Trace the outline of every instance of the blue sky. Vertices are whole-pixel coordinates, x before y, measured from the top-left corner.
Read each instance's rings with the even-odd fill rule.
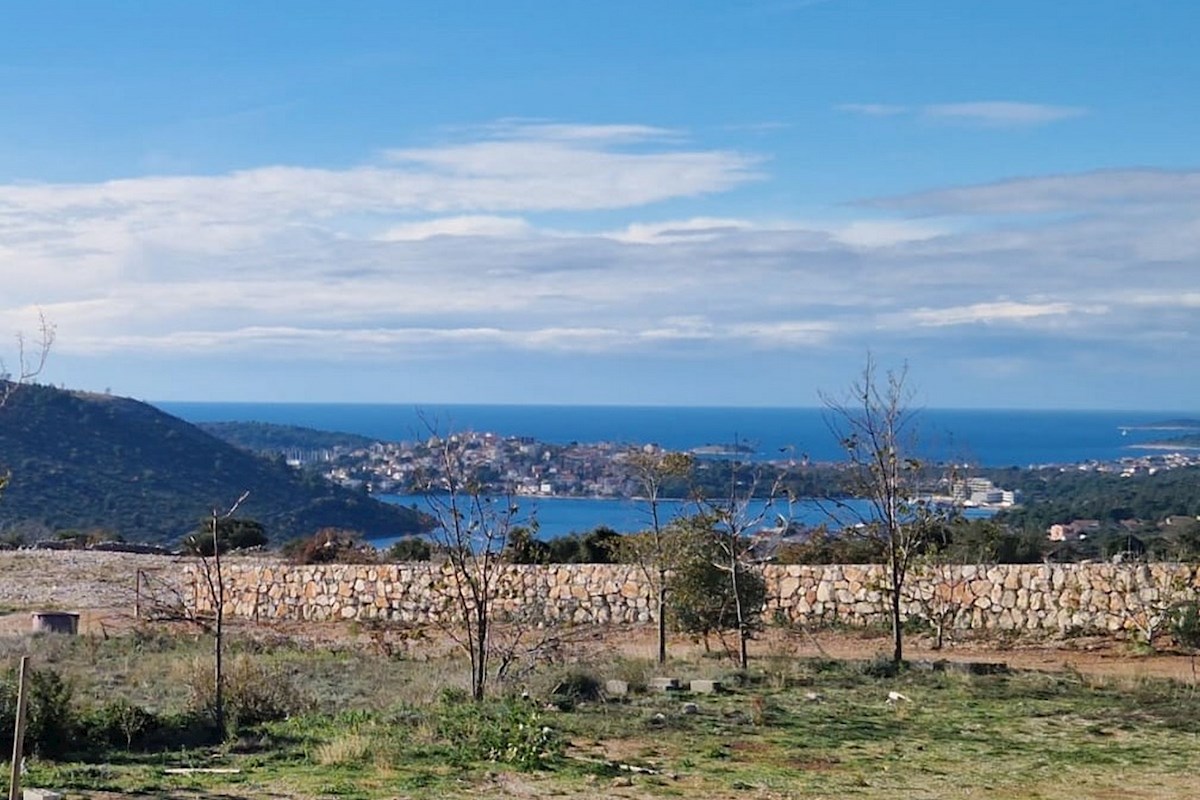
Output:
[[[1195,408],[1200,376],[1193,364],[1200,327],[1199,57],[1192,41],[1200,16],[1196,3],[1095,1],[966,3],[955,0],[746,0],[742,2],[547,2],[107,2],[0,2],[0,271],[0,331],[32,330],[40,308],[59,330],[46,381],[158,400],[812,405],[853,381],[869,350],[883,366],[907,363],[923,404],[942,407]]]

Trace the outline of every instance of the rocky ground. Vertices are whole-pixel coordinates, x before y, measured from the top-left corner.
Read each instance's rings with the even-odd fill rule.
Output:
[[[21,550],[0,552],[0,634],[28,633],[31,626],[30,612],[52,610],[80,613],[80,633],[110,635],[144,624],[155,604],[168,603],[185,560],[179,557],[90,552]],[[946,659],[962,661],[1002,661],[1014,668],[1049,670],[1074,669],[1083,673],[1137,677],[1167,677],[1196,681],[1195,661],[1187,655],[1175,653],[1148,653],[1129,642],[1102,637],[1078,637],[1061,640],[979,640],[965,635],[942,650],[933,650],[927,638],[912,636],[907,639],[906,656],[912,659]],[[876,632],[850,630],[782,631],[770,629],[754,643],[753,654],[761,659],[794,657],[869,658],[889,649],[890,640]],[[244,632],[294,636],[312,640],[315,645],[364,643],[386,647],[387,631],[366,631],[353,624],[303,622],[256,626],[251,623],[237,623]],[[650,657],[654,650],[653,629],[596,629],[585,636],[590,646],[616,647],[635,657]],[[702,646],[698,643],[682,639],[672,644],[676,652]]]

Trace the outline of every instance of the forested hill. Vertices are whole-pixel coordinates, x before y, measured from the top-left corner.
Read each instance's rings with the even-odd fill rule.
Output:
[[[376,443],[375,439],[355,434],[323,431],[297,426],[258,422],[227,421],[223,422],[201,422],[196,426],[216,437],[242,449],[262,454],[284,454],[295,451],[329,450],[342,449],[346,450],[367,448]]]
[[[426,521],[414,511],[382,503],[370,497],[291,470],[280,461],[267,460],[233,447],[196,427],[144,403],[124,398],[75,392],[33,385],[19,388],[0,411],[0,466],[11,473],[11,480],[0,499],[0,526],[7,528],[44,524],[50,531],[104,529],[134,541],[174,544],[212,510],[226,508],[246,490],[251,494],[238,515],[263,522],[273,544],[329,526],[355,530],[371,536],[418,532]]]

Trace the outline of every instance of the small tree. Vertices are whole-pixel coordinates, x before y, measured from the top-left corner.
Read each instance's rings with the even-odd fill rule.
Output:
[[[729,463],[729,482],[725,496],[713,498],[699,497],[700,506],[713,531],[711,564],[724,574],[729,585],[728,592],[738,636],[738,662],[741,669],[748,668],[748,643],[756,628],[757,615],[761,612],[761,603],[757,608],[744,602],[749,595],[741,585],[753,576],[761,583],[761,572],[753,558],[754,542],[752,536],[758,533],[780,490],[778,481],[766,494],[767,500],[758,511],[754,509],[755,498],[759,493],[761,474],[759,470],[735,460]],[[789,523],[789,518],[780,516],[778,531],[781,536]],[[735,452],[740,448],[735,436]]]
[[[39,312],[38,334],[31,351],[29,343],[24,334],[19,332],[16,335],[17,343],[18,367],[16,373],[11,373],[4,362],[0,359],[0,409],[5,406],[14,392],[22,385],[36,378],[43,370],[55,338],[55,327],[46,320],[44,315]],[[12,475],[5,470],[0,473],[0,494],[7,486]]]
[[[4,406],[12,395],[20,386],[33,380],[41,373],[45,366],[56,335],[55,327],[39,312],[38,335],[31,343],[23,333],[16,333],[17,347],[17,369],[15,373],[9,371],[6,364],[0,359],[0,407]]]
[[[899,664],[903,657],[902,600],[910,565],[919,554],[930,530],[938,524],[940,511],[922,493],[924,464],[914,456],[914,410],[910,407],[911,391],[907,385],[907,368],[888,372],[881,382],[872,359],[869,355],[864,369],[842,400],[822,395],[827,409],[827,423],[843,449],[847,460],[846,474],[849,494],[866,502],[866,511],[843,502],[836,502],[842,512],[857,516],[864,532],[880,541],[885,554],[887,574],[884,589],[888,598],[893,638],[893,662]]]
[[[673,570],[669,579],[672,615],[676,625],[681,631],[703,637],[707,649],[709,635],[733,629],[737,635],[737,648],[734,652],[741,668],[747,667],[746,643],[750,633],[760,628],[762,610],[765,604],[765,582],[760,571],[739,560],[732,563],[733,575],[726,563],[728,550],[723,534],[712,528],[712,518],[700,516],[677,522],[677,528],[690,529],[687,535],[690,540],[687,556]]]
[[[185,537],[182,542],[183,551],[189,554],[208,557],[216,555],[218,551],[222,554],[235,550],[241,550],[266,546],[268,539],[264,526],[255,520],[225,516],[216,517],[215,528],[211,517],[202,521],[198,529]]]
[[[514,531],[522,521],[514,496],[509,491],[499,495],[486,492],[478,474],[478,466],[469,462],[456,436],[440,437],[432,430],[431,447],[436,464],[435,469],[418,477],[418,484],[438,525],[431,535],[445,561],[431,568],[442,572],[434,578],[447,578],[442,585],[450,604],[462,622],[462,630],[448,624],[447,631],[469,656],[471,670],[471,693],[476,702],[484,699],[489,676],[489,663],[493,650],[493,626],[498,579],[505,568],[504,552]]]
[[[197,547],[193,552],[200,557],[201,571],[214,613],[214,653],[213,676],[214,681],[213,708],[214,720],[218,731],[224,731],[225,720],[223,648],[224,642],[224,611],[226,588],[221,561],[222,552],[226,549],[220,539],[221,523],[229,521],[249,496],[249,492],[244,492],[222,516],[215,507],[210,514],[209,526],[210,549]]]
[[[668,482],[686,480],[693,467],[692,457],[684,453],[635,450],[628,454],[626,462],[641,493],[646,507],[649,525],[643,532],[622,538],[617,545],[618,559],[636,564],[642,573],[655,597],[657,623],[657,660],[659,664],[665,663],[667,655],[667,601],[669,572],[681,563],[689,554],[695,537],[690,535],[685,527],[672,525],[669,517],[662,512],[662,489]]]

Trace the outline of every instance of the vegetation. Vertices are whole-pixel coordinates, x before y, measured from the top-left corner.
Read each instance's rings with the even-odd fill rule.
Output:
[[[1050,525],[1078,519],[1095,519],[1111,525],[1132,519],[1156,523],[1171,515],[1200,518],[1200,493],[1195,489],[1200,482],[1200,466],[1159,471],[1153,474],[1141,473],[1126,477],[1110,472],[1071,470],[1005,470],[1001,474],[1005,484],[1021,492],[1023,499],[1022,507],[1002,512],[996,520],[1019,529],[1045,532]]]
[[[926,465],[915,456],[914,411],[909,407],[911,390],[906,384],[908,370],[890,371],[882,378],[877,376],[873,360],[869,357],[859,379],[852,384],[844,400],[826,399],[830,414],[830,425],[842,445],[848,462],[847,474],[853,495],[865,499],[869,505],[869,513],[861,514],[860,527],[864,534],[877,540],[885,557],[889,581],[884,588],[887,595],[893,636],[892,662],[900,665],[903,655],[903,618],[901,607],[909,567],[925,548],[932,532],[944,523],[944,512],[924,498],[922,488],[931,485]]]
[[[708,649],[710,636],[732,630],[738,636],[732,652],[735,660],[744,670],[748,665],[746,644],[753,633],[761,629],[765,595],[765,583],[760,571],[739,558],[730,561],[724,536],[710,528],[689,535],[689,546],[681,555],[668,580],[670,600],[669,610],[678,630],[701,637]],[[737,570],[731,578],[730,570]]]
[[[1194,794],[1194,743],[1200,732],[1200,693],[1190,684],[1144,678],[1098,678],[1074,672],[999,672],[993,674],[889,668],[876,662],[762,656],[746,672],[731,674],[709,660],[675,660],[672,673],[723,679],[727,689],[718,695],[640,692],[651,663],[603,653],[584,654],[568,668],[543,662],[520,683],[506,686],[503,695],[477,704],[449,676],[462,665],[438,656],[420,659],[356,649],[323,650],[285,639],[234,641],[229,700],[240,699],[234,730],[216,731],[204,711],[206,667],[194,667],[207,642],[143,631],[109,639],[42,637],[9,643],[8,650],[32,649],[41,679],[35,704],[50,712],[45,721],[71,736],[45,739],[29,759],[25,785],[50,786],[73,793],[104,791],[122,795],[324,797],[598,796],[612,786],[624,796],[770,797],[851,796],[867,798],[965,795],[1001,798],[1179,797]],[[628,679],[635,690],[627,697],[604,697],[595,687],[610,675]],[[12,731],[3,715],[12,694],[0,688],[0,738]],[[167,767],[219,768],[238,772],[168,774]],[[907,698],[888,703],[889,691]]]
[[[195,512],[250,487],[255,491],[249,511],[260,521],[273,541],[280,542],[330,526],[359,530],[372,537],[417,532],[427,527],[429,521],[415,511],[383,503],[311,476],[304,476],[280,463],[250,455],[146,404],[122,398],[65,391],[29,384],[11,395],[0,419],[0,451],[12,476],[0,508],[0,521],[8,528],[25,525],[35,531],[108,529],[130,541],[173,544],[195,525]]]
[[[203,556],[213,556],[218,549],[222,553],[232,551],[265,547],[268,541],[264,526],[255,520],[228,517],[218,519],[215,524],[216,529],[214,538],[212,519],[202,519],[196,530],[184,537],[182,544],[183,551],[188,554]]]
[[[355,434],[324,431],[298,426],[259,422],[227,421],[225,422],[199,422],[196,426],[213,436],[239,448],[262,455],[285,455],[292,452],[363,449],[377,443],[375,439]]]

